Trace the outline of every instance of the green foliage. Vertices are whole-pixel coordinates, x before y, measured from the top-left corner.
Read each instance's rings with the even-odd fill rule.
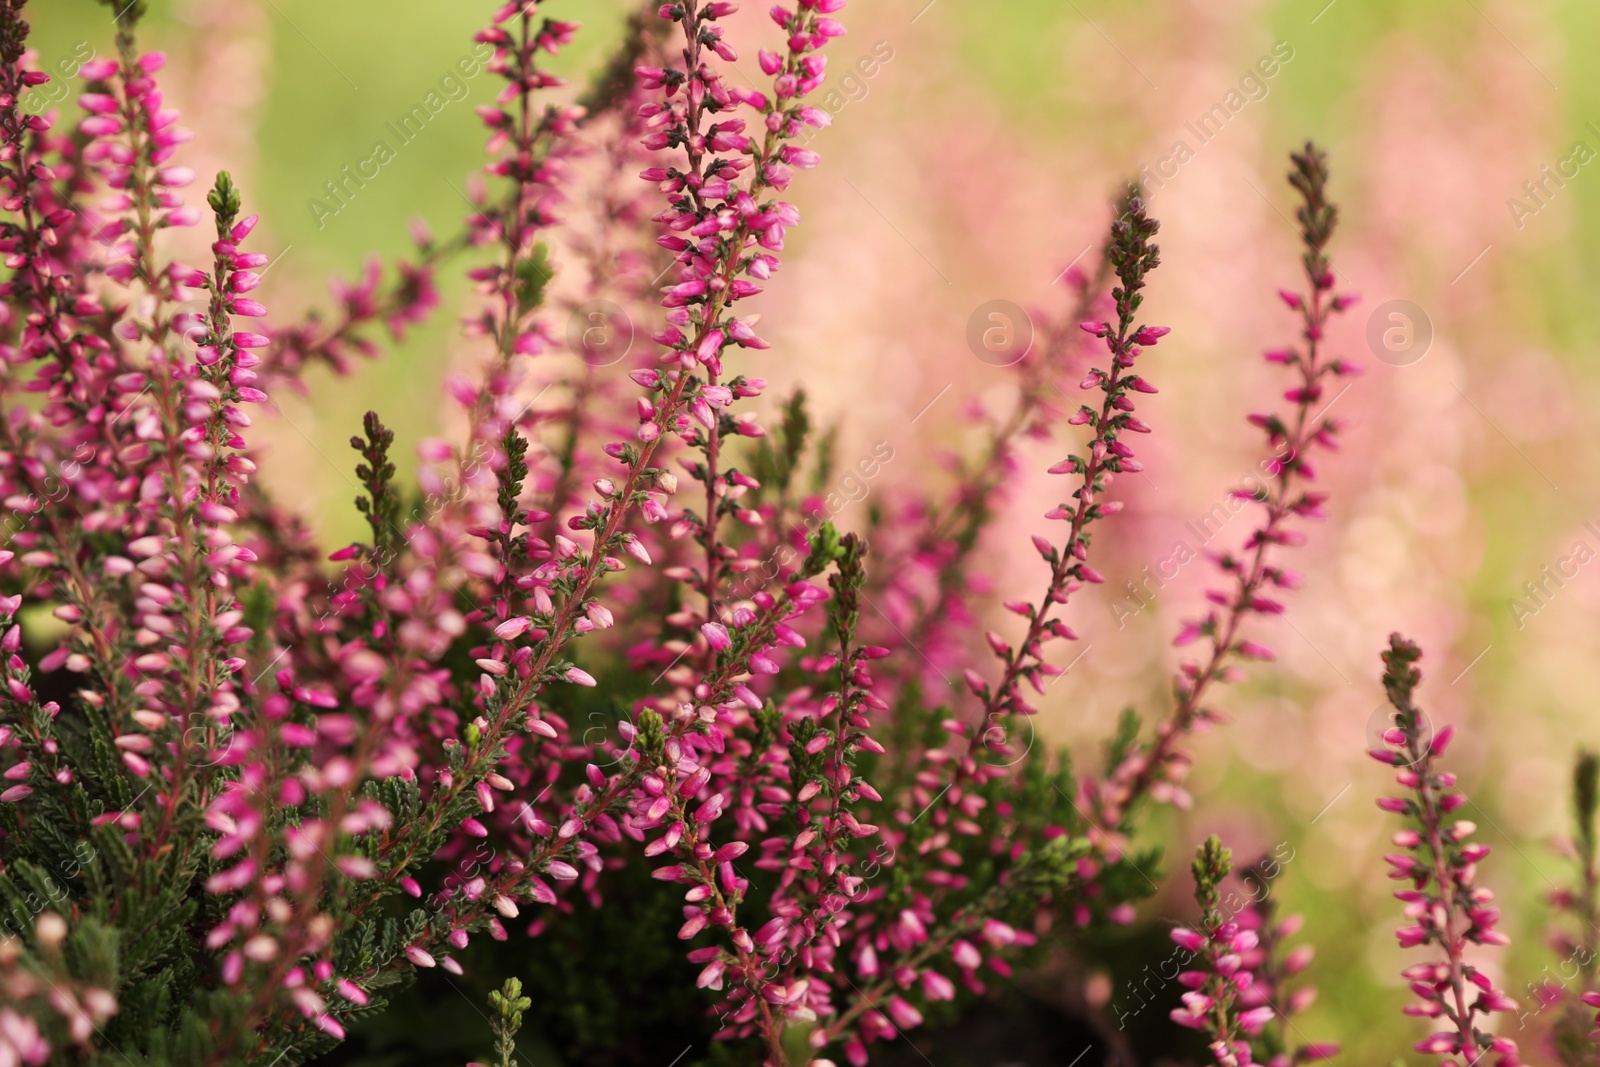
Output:
[[[1119,714],[1116,731],[1105,743],[1105,766],[1108,771],[1118,766],[1134,748],[1138,740],[1141,723],[1136,710],[1129,705]]]
[[[115,20],[122,28],[121,32],[128,33],[145,16],[149,9],[148,0],[99,0],[103,5],[111,9]]]
[[[1219,887],[1232,869],[1232,851],[1223,846],[1216,835],[1210,835],[1198,848],[1191,869],[1195,885],[1195,898],[1205,914],[1209,926],[1211,918],[1218,912]]]
[[[219,240],[230,240],[230,232],[242,209],[242,198],[228,171],[220,171],[217,175],[213,189],[207,193],[207,202],[213,211]]]
[[[547,246],[542,242],[536,245],[531,255],[518,258],[514,268],[515,278],[514,292],[518,317],[525,315],[543,305],[548,285],[552,278],[551,265]]]
[[[1600,800],[1600,756],[1586,750],[1580,752],[1575,762],[1573,776],[1573,804],[1580,858],[1586,867],[1593,866],[1595,858],[1597,800]]]
[[[368,411],[364,419],[365,440],[356,436],[350,437],[350,446],[364,457],[355,472],[367,494],[356,498],[355,506],[368,520],[373,540],[374,557],[379,560],[390,559],[395,542],[402,536],[399,526],[400,498],[393,484],[396,468],[389,458],[389,452],[394,440],[394,432],[384,426],[376,412]]]
[[[792,1022],[784,1027],[781,1038],[782,1045],[786,1062],[791,1065],[805,1065],[811,1061],[813,1054],[809,1042],[810,1036],[814,1028],[814,1023]]]
[[[1396,725],[1410,736],[1417,732],[1419,711],[1413,703],[1413,695],[1421,679],[1421,671],[1413,665],[1422,657],[1420,648],[1397,633],[1390,636],[1390,648],[1381,655],[1385,666],[1383,682],[1389,702],[1396,711]]]
[[[1159,248],[1148,240],[1159,230],[1159,223],[1147,215],[1143,200],[1130,192],[1123,213],[1113,222],[1106,254],[1121,284],[1112,290],[1120,321],[1127,326],[1143,302],[1140,292],[1145,283],[1145,276],[1160,265]]]
[[[519,503],[529,470],[526,460],[528,441],[513,428],[508,428],[500,442],[505,456],[505,464],[497,473],[497,500],[503,519],[508,525],[522,520],[523,513]],[[522,555],[526,555],[526,545],[519,545],[517,550]]]
[[[383,1013],[370,1015],[351,1027],[351,1040],[318,1061],[325,1067],[425,1067],[485,1059],[496,1013],[478,1007],[497,989],[498,976],[514,973],[521,977],[522,997],[528,1001],[515,1042],[521,1067],[661,1067],[684,1051],[679,1067],[694,1064],[723,1043],[713,1043],[704,994],[693,986],[697,968],[686,960],[674,933],[681,922],[681,891],[651,878],[649,866],[636,858],[608,875],[606,900],[598,909],[576,899],[571,910],[530,940],[514,929],[506,942],[478,937],[460,957],[466,973],[456,977],[436,970],[423,973],[413,985],[395,991]]]
[[[515,1037],[523,1023],[523,1012],[532,1006],[532,1000],[522,995],[522,984],[516,977],[507,978],[502,991],[491,991],[488,1000],[492,1013],[491,1026],[496,1038],[496,1052],[499,1058],[498,1067],[512,1067],[516,1054]]]
[[[828,621],[844,643],[850,644],[859,620],[859,601],[861,588],[865,581],[866,544],[854,534],[847,534],[840,538],[831,523],[825,523],[813,540],[812,554],[807,563],[808,570],[825,557],[833,560],[837,567],[829,578],[829,585],[834,595],[828,605]]]
[[[1293,170],[1288,175],[1289,182],[1302,195],[1304,203],[1297,208],[1296,214],[1307,249],[1303,257],[1308,276],[1321,278],[1328,271],[1328,259],[1323,250],[1330,241],[1338,219],[1338,207],[1327,200],[1326,191],[1329,172],[1326,154],[1308,141],[1303,151],[1292,155]]]

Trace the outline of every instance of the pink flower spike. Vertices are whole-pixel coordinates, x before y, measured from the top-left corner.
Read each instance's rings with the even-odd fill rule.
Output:
[[[1516,1002],[1495,988],[1487,972],[1464,959],[1469,945],[1499,946],[1509,944],[1509,937],[1494,929],[1499,910],[1485,905],[1493,895],[1474,886],[1476,865],[1489,854],[1482,846],[1467,845],[1458,851],[1439,845],[1465,841],[1477,828],[1465,820],[1446,825],[1444,816],[1465,801],[1463,794],[1452,791],[1456,776],[1438,769],[1437,762],[1454,731],[1448,726],[1429,740],[1426,716],[1411,703],[1422,673],[1413,666],[1423,655],[1417,646],[1394,633],[1384,654],[1384,680],[1404,752],[1422,754],[1406,765],[1395,777],[1414,797],[1400,809],[1380,800],[1385,810],[1403,810],[1416,820],[1417,829],[1405,828],[1393,840],[1410,854],[1386,856],[1396,878],[1413,886],[1394,895],[1406,903],[1406,924],[1395,932],[1401,949],[1432,945],[1437,953],[1429,965],[1404,971],[1420,1003],[1406,1012],[1449,1020],[1452,1030],[1435,1034],[1422,1044],[1439,1051],[1480,1051],[1478,1034],[1487,1029],[1476,1017],[1517,1010]],[[1447,990],[1459,990],[1469,983],[1482,992],[1470,1003],[1447,999]]]

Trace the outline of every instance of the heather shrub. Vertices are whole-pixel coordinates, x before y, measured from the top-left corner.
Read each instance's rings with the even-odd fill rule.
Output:
[[[1064,297],[1014,366],[1018,400],[948,483],[896,494],[856,531],[836,527],[829,489],[873,474],[843,467],[800,393],[769,398],[761,366],[775,357],[746,301],[779,284],[786,234],[802,221],[784,192],[820,159],[805,142],[832,117],[815,103],[844,0],[774,6],[756,86],[728,76],[727,0],[653,5],[631,19],[623,47],[582,86],[568,86],[544,65],[580,31],[533,0],[501,4],[475,39],[500,90],[478,110],[488,157],[459,234],[417,232],[415,256],[334,287],[334,312],[282,323],[252,295],[271,260],[253,242],[248,190],[183,165],[186,132],[161,95],[163,56],[140,43],[144,1],[119,5],[117,53],[83,63],[75,111],[28,106],[50,77],[34,67],[21,0],[0,0],[0,174],[5,262],[0,487],[12,523],[0,567],[5,684],[0,704],[0,1062],[193,1064],[552,1058],[585,1063],[865,1063],[905,1032],[954,1021],[1019,978],[1131,921],[1162,875],[1152,808],[1188,805],[1186,738],[1219,721],[1222,686],[1273,654],[1252,632],[1302,581],[1289,562],[1327,503],[1315,470],[1338,441],[1331,386],[1360,368],[1327,349],[1327,323],[1350,306],[1327,260],[1337,221],[1324,154],[1310,144],[1290,158],[1303,278],[1280,293],[1292,340],[1265,355],[1283,371],[1283,398],[1249,420],[1264,436],[1260,475],[1231,491],[1253,516],[1248,534],[1212,558],[1213,587],[1174,640],[1189,650],[1166,707],[1126,714],[1101,753],[1079,765],[1032,732],[1035,703],[1074,663],[1073,594],[1101,581],[1091,542],[1115,532],[1122,480],[1141,471],[1139,399],[1156,391],[1166,330],[1143,309],[1159,227],[1137,185],[1118,197],[1092,265],[1064,272]],[[423,442],[415,483],[400,478],[382,413],[350,429],[363,540],[326,546],[259,484],[250,426],[313,365],[343,371],[441,310],[435,277],[459,268],[474,286],[461,318],[482,365],[448,390],[461,435]],[[1443,1021],[1418,1052],[1515,1063],[1516,1046],[1484,1021],[1515,1006],[1467,956],[1499,940],[1468,825],[1443,821],[1460,801],[1413,703],[1415,648],[1397,638],[1386,657],[1395,720],[1379,753],[1411,793],[1381,806],[1418,824],[1396,836],[1407,946],[1433,945],[1444,958],[1408,969],[1417,1015]],[[1338,1051],[1297,1031],[1310,955],[1269,892],[1283,867],[1269,855],[1241,871],[1249,900],[1230,904],[1231,854],[1212,837],[1194,862],[1199,917],[1171,932],[1179,962],[1152,995],[1220,1064],[1316,1062]],[[1006,542],[995,518],[1024,437],[1057,442],[1057,536],[1033,538],[1037,585],[987,601],[980,546]],[[1593,926],[1595,761],[1578,769],[1582,882],[1562,903]],[[1563,1016],[1563,1063],[1591,1058],[1581,1003],[1600,1002],[1587,952],[1580,995]],[[174,259],[170,230],[214,232],[204,261]],[[552,259],[555,234],[577,257]]]

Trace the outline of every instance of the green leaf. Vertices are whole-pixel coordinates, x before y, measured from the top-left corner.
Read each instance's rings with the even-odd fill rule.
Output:
[[[547,287],[552,277],[547,247],[541,242],[535,246],[531,254],[518,260],[514,269],[515,278],[514,289],[519,317],[543,305]]]

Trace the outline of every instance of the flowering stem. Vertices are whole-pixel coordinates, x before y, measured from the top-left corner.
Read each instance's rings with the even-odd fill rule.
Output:
[[[1120,502],[1099,501],[1114,474],[1142,470],[1129,448],[1118,439],[1123,432],[1148,432],[1148,427],[1133,417],[1129,392],[1155,392],[1154,387],[1129,371],[1143,346],[1154,345],[1168,330],[1163,327],[1134,327],[1147,274],[1160,264],[1158,247],[1148,241],[1159,230],[1159,223],[1147,215],[1142,199],[1130,196],[1127,212],[1113,223],[1109,256],[1121,283],[1113,292],[1117,314],[1116,329],[1105,323],[1083,323],[1083,329],[1104,340],[1112,359],[1110,372],[1094,370],[1084,379],[1083,388],[1100,388],[1104,394],[1098,413],[1084,405],[1069,421],[1075,424],[1087,422],[1094,431],[1087,460],[1074,455],[1051,469],[1051,473],[1074,473],[1079,475],[1074,507],[1060,506],[1048,516],[1069,521],[1066,543],[1058,550],[1039,538],[1034,542],[1051,566],[1050,580],[1038,604],[1025,609],[1030,622],[1024,638],[1015,648],[997,647],[1004,666],[1001,679],[992,688],[980,688],[985,721],[998,714],[1033,711],[1019,696],[1017,683],[1025,678],[1042,692],[1041,675],[1049,673],[1040,648],[1048,636],[1072,638],[1071,632],[1052,619],[1053,605],[1065,603],[1079,581],[1100,582],[1100,575],[1086,564],[1088,545],[1087,529],[1093,521],[1120,510]],[[973,747],[987,739],[985,730],[974,732]]]
[[[1234,490],[1234,496],[1257,500],[1265,506],[1265,520],[1246,542],[1244,561],[1227,554],[1220,563],[1233,582],[1231,593],[1218,595],[1224,608],[1200,622],[1186,624],[1176,643],[1182,644],[1204,635],[1211,643],[1204,664],[1186,664],[1175,684],[1176,705],[1152,742],[1127,755],[1098,789],[1100,824],[1111,831],[1122,826],[1131,807],[1157,784],[1166,782],[1179,756],[1175,745],[1211,714],[1202,704],[1212,684],[1227,677],[1228,665],[1235,656],[1271,658],[1270,650],[1239,637],[1243,621],[1251,613],[1279,614],[1281,605],[1260,595],[1268,585],[1295,588],[1299,579],[1271,562],[1272,546],[1302,543],[1303,535],[1286,527],[1289,517],[1320,518],[1323,495],[1301,491],[1300,484],[1314,477],[1308,454],[1313,443],[1332,446],[1336,423],[1310,414],[1324,396],[1324,378],[1355,374],[1361,368],[1342,359],[1321,361],[1321,346],[1329,314],[1349,307],[1355,297],[1332,294],[1334,278],[1325,250],[1334,230],[1338,210],[1326,200],[1327,164],[1324,156],[1311,145],[1295,156],[1290,180],[1306,201],[1298,212],[1306,250],[1302,260],[1311,291],[1309,298],[1286,292],[1280,294],[1289,307],[1301,313],[1305,354],[1288,349],[1268,353],[1268,360],[1295,365],[1300,383],[1285,394],[1295,407],[1288,423],[1275,415],[1254,415],[1250,421],[1264,429],[1277,452],[1266,466],[1274,481],[1273,490]]]
[[[1478,1033],[1475,1016],[1516,1010],[1516,1004],[1464,958],[1467,944],[1506,945],[1510,939],[1494,929],[1499,914],[1489,890],[1473,885],[1477,863],[1490,853],[1488,847],[1466,841],[1477,827],[1464,819],[1446,827],[1446,817],[1467,802],[1465,796],[1454,789],[1455,775],[1435,769],[1453,734],[1452,726],[1431,734],[1412,697],[1422,675],[1414,665],[1422,656],[1417,646],[1394,633],[1384,655],[1384,684],[1395,715],[1395,725],[1383,735],[1385,747],[1369,753],[1377,761],[1397,768],[1396,779],[1410,794],[1409,798],[1381,798],[1378,803],[1382,810],[1410,816],[1417,828],[1395,834],[1394,843],[1410,853],[1385,856],[1395,880],[1411,880],[1414,888],[1396,892],[1411,923],[1396,932],[1402,949],[1433,942],[1443,954],[1441,962],[1411,966],[1401,973],[1421,1001],[1406,1012],[1432,1018],[1442,1016],[1450,1023],[1450,1032],[1437,1032],[1414,1046],[1418,1052],[1467,1055],[1470,1066],[1489,1051],[1511,1054],[1501,1062],[1515,1064],[1517,1047],[1509,1038]],[[1478,996],[1469,1002],[1469,985],[1477,987]]]

